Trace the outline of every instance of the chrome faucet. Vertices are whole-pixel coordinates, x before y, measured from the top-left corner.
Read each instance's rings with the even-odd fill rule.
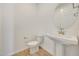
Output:
[[[60,23],[58,34],[60,34],[64,35],[64,28],[61,27],[61,25]]]

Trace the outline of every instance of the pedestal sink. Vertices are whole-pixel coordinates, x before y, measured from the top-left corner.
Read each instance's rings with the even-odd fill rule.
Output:
[[[54,46],[55,44],[54,50],[55,52],[53,53],[57,56],[62,56],[66,55],[67,52],[65,52],[65,49],[70,46],[71,47],[71,46],[75,46],[78,45],[78,41],[77,36],[73,35],[63,35],[56,33],[51,33],[53,34],[49,33],[46,33],[46,37],[47,37],[55,42]],[[75,47],[71,48],[73,50],[74,48]],[[69,53],[73,54],[72,53],[73,51]],[[52,45],[51,44],[51,46],[52,46]]]
[[[64,48],[66,46],[68,47],[69,46],[70,47],[70,46],[78,45],[78,40],[77,40],[77,36],[76,35],[72,35],[72,34],[67,34],[65,32],[66,29],[70,28],[72,26],[74,25],[77,19],[77,17],[78,15],[74,15],[77,14],[76,12],[79,12],[76,10],[75,9],[78,9],[76,8],[74,9],[73,6],[75,5],[71,3],[66,4],[66,3],[63,3],[63,4],[58,4],[58,6],[55,8],[54,17],[53,17],[53,23],[58,30],[58,33],[52,33],[51,35],[50,33],[46,33],[46,36],[49,37],[49,39],[50,39],[52,40],[55,41],[55,45],[56,47],[55,47],[56,55],[64,55],[64,50],[66,49]],[[75,47],[72,47],[71,49]],[[74,11],[75,10],[75,11]]]

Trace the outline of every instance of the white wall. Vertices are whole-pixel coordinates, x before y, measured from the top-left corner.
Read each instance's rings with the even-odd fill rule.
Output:
[[[2,42],[3,46],[3,55],[11,55],[9,54],[13,53],[14,49],[14,43],[15,45],[14,41],[15,37],[14,39],[14,32],[15,34],[14,29],[14,4],[3,4],[2,8],[3,6],[2,11],[3,9],[2,13],[3,11],[2,18],[2,34],[3,44]]]
[[[43,34],[47,32],[51,33],[52,32],[56,31],[56,30],[53,25],[52,16],[53,18],[53,12],[56,5],[57,4],[41,4],[39,7],[38,12],[35,6],[34,8],[35,5],[33,4],[17,4],[16,7],[16,13],[15,11],[16,15],[15,20],[16,34],[16,42],[15,40],[16,44],[15,46],[17,47],[15,47],[17,51],[22,49],[25,48],[26,48],[24,41],[25,41],[24,38],[24,37],[28,37],[28,35],[42,33]]]
[[[2,53],[2,4],[0,4],[0,56]]]

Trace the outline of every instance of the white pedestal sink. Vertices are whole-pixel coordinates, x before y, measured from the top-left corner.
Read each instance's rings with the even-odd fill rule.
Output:
[[[55,43],[55,55],[58,56],[56,55],[61,56],[65,55],[65,49],[67,46],[78,45],[78,43],[77,36],[73,35],[63,35],[54,33],[50,34],[51,33],[46,33],[46,36],[50,38],[49,39],[53,40]],[[66,47],[65,48],[65,46],[66,46]]]
[[[61,44],[70,45],[71,44],[75,44],[73,45],[78,44],[77,36],[73,35],[67,35],[55,34],[56,33],[51,34],[47,33],[46,35],[51,38],[54,38],[52,39],[58,41],[56,42],[61,42]]]

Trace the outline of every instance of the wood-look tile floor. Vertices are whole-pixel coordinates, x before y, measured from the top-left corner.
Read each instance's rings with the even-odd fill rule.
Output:
[[[29,49],[27,49],[23,51],[17,53],[12,56],[52,56],[52,55],[42,48],[40,48],[38,49],[40,50],[35,53],[31,55],[29,52]]]

